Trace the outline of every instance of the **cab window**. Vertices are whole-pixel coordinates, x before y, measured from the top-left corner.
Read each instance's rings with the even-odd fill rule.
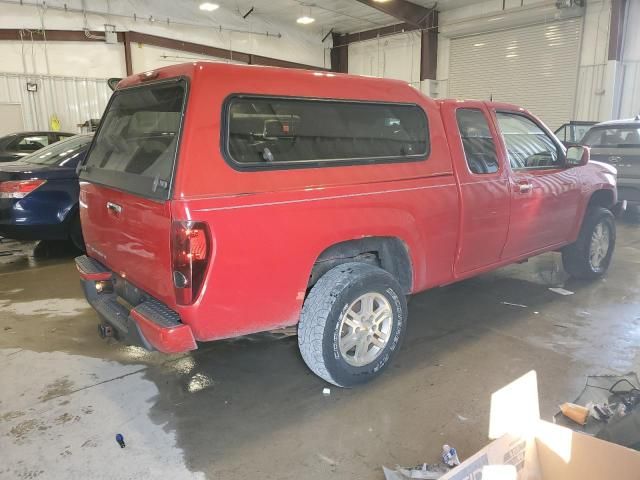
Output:
[[[486,118],[480,109],[458,109],[456,113],[456,117],[465,156],[469,170],[475,174],[488,174],[497,172],[499,168],[495,144]]]
[[[227,101],[226,116],[226,156],[236,167],[279,168],[290,166],[314,166],[339,162],[376,162],[418,160],[426,158],[429,150],[429,137],[426,114],[418,105],[312,99],[236,96]]]
[[[496,115],[499,127],[505,142],[511,168],[515,170],[524,169],[535,169],[556,168],[560,166],[561,157],[559,148],[547,133],[529,118],[521,114],[506,112],[497,112]]]

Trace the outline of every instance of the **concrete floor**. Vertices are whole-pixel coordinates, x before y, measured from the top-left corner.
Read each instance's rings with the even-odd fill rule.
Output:
[[[412,297],[407,340],[391,368],[379,380],[351,391],[332,388],[330,397],[321,395],[326,384],[309,372],[300,358],[295,338],[279,339],[268,334],[203,345],[191,355],[164,356],[99,340],[96,332],[97,316],[83,300],[69,246],[0,242],[0,430],[0,478],[156,478],[198,478],[325,479],[382,478],[380,466],[436,461],[442,444],[453,444],[464,459],[487,442],[490,393],[533,368],[538,372],[542,414],[549,420],[559,403],[577,397],[588,374],[639,372],[640,310],[640,225],[632,220],[619,222],[618,245],[611,271],[605,279],[587,284],[565,279],[558,254],[546,254],[532,261]],[[576,294],[562,297],[547,288],[562,285]],[[122,432],[128,445],[121,450],[113,437]]]

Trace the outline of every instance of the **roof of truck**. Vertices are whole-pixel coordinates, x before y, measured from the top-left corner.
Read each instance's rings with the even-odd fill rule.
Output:
[[[197,61],[163,67],[145,72],[134,74],[121,80],[118,84],[118,89],[157,79],[174,77],[182,75],[192,76],[197,70],[222,71],[240,73],[255,73],[259,72],[273,74],[284,75],[288,77],[302,79],[309,76],[341,79],[345,81],[368,82],[376,82],[382,84],[401,86],[420,92],[420,91],[405,81],[393,79],[333,72],[329,70],[314,70],[257,65],[235,64],[218,61]]]

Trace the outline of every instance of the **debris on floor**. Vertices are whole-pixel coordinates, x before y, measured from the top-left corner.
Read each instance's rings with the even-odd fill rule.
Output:
[[[123,435],[118,433],[117,435],[116,433],[116,440],[119,445],[121,448],[125,448],[126,444],[125,444]]]
[[[584,389],[574,403],[581,408],[587,411],[587,418],[578,425],[565,417],[563,410],[554,417],[556,423],[574,430],[583,432],[600,439],[640,451],[640,381],[635,373],[629,373],[622,376],[605,375],[601,376],[589,376]]]
[[[553,292],[564,296],[573,295],[575,292],[558,287],[552,287],[548,289]]]
[[[583,406],[572,403],[567,403],[560,404],[560,409],[563,415],[568,418],[581,425],[585,425],[587,420],[589,416],[589,409]]]
[[[397,466],[394,470],[383,466],[383,470],[386,480],[401,480],[409,478],[418,479],[438,479],[450,471],[454,467],[460,464],[456,449],[445,444],[442,448],[441,458],[441,462],[432,464],[424,463],[414,467],[403,467]]]
[[[445,444],[442,448],[442,459],[443,463],[444,463],[450,467],[454,467],[460,464],[460,461],[458,457],[456,449],[450,446]]]
[[[427,463],[410,468],[397,466],[396,469],[390,469],[383,466],[383,470],[386,480],[424,479],[439,479],[450,470],[445,464],[425,464]]]
[[[331,392],[330,388],[324,388],[322,392],[324,396],[330,396]]]
[[[528,308],[526,305],[514,303],[503,301],[504,302],[500,302],[504,305],[513,306],[523,308]]]

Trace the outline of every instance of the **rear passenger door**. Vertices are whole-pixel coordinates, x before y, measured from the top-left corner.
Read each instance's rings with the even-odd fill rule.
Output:
[[[501,134],[506,156],[511,172],[511,218],[508,238],[503,255],[504,259],[511,259],[567,242],[575,226],[582,195],[577,169],[564,167],[564,151],[554,137],[534,118],[521,111],[499,110],[495,112],[496,123]]]
[[[510,207],[509,178],[508,173],[498,153],[497,146],[497,133],[483,102],[444,102],[442,107],[449,143],[461,194],[461,226],[454,275],[461,275],[499,262],[507,237],[509,223]]]

